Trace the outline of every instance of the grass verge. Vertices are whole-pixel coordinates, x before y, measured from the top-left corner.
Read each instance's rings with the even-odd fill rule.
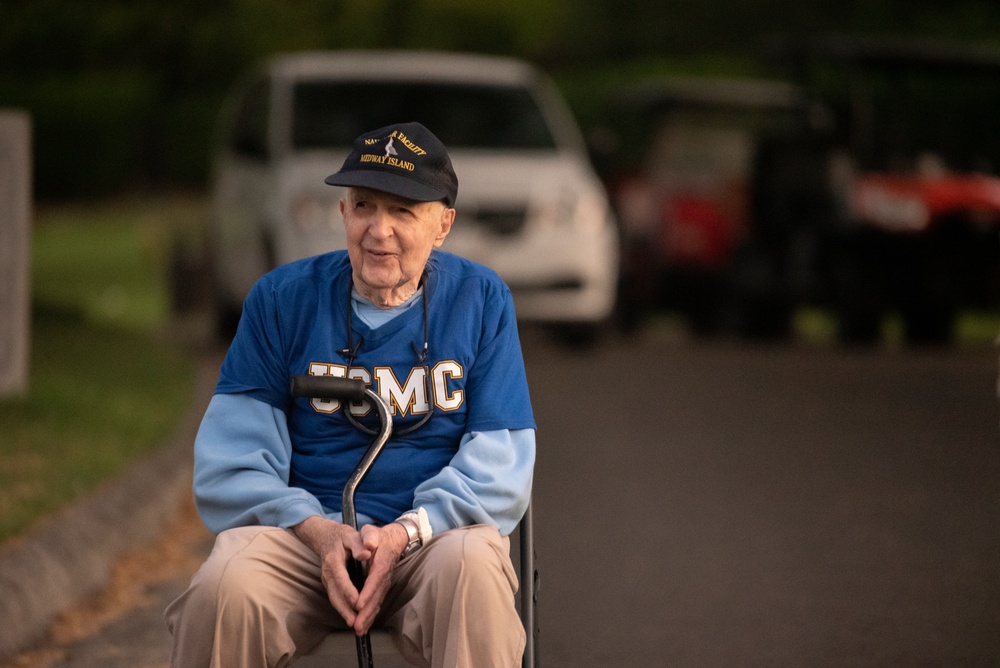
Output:
[[[194,384],[194,361],[189,353],[159,336],[168,322],[168,299],[164,277],[169,249],[180,221],[200,213],[200,202],[183,200],[73,205],[38,211],[32,240],[32,318],[29,390],[24,396],[0,400],[0,541],[11,538],[125,468],[134,459],[152,450],[172,432],[191,398]]]

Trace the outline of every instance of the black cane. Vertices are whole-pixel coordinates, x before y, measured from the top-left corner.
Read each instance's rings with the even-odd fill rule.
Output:
[[[323,376],[295,375],[291,381],[291,395],[297,397],[305,397],[346,402],[358,402],[367,399],[376,410],[380,426],[380,430],[349,478],[342,493],[342,506],[343,522],[357,531],[357,520],[354,502],[355,491],[376,460],[392,432],[392,422],[389,415],[389,408],[384,399],[370,389],[359,379],[352,379]],[[373,661],[370,636],[366,633],[356,637],[356,643],[359,668],[373,668]],[[350,557],[347,566],[352,581],[359,592],[363,586],[365,578],[365,566]],[[350,410],[349,406],[344,405],[342,410]]]

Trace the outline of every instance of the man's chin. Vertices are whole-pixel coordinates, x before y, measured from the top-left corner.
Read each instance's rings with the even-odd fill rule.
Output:
[[[383,275],[377,275],[373,276],[362,276],[363,287],[369,291],[383,292],[389,290],[393,290],[400,286],[400,281],[398,276],[394,277]]]

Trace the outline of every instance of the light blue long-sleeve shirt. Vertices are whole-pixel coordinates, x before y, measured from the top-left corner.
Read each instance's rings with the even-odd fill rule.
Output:
[[[311,493],[288,485],[292,448],[284,412],[244,394],[217,394],[212,398],[195,440],[194,494],[199,512],[208,529],[216,533],[228,528],[254,524],[291,527],[316,514],[341,522],[341,513],[327,511]],[[424,507],[435,533],[466,525],[485,523],[497,525],[504,536],[513,531],[529,503],[535,456],[535,433],[533,429],[475,432],[464,434],[458,451],[447,467],[415,489],[414,508]],[[359,526],[371,522],[371,518],[359,514]]]

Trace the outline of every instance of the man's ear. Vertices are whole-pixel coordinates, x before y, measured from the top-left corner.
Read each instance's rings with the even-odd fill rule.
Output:
[[[456,211],[454,208],[446,207],[442,213],[440,230],[434,241],[434,246],[439,247],[442,245],[454,222]]]

